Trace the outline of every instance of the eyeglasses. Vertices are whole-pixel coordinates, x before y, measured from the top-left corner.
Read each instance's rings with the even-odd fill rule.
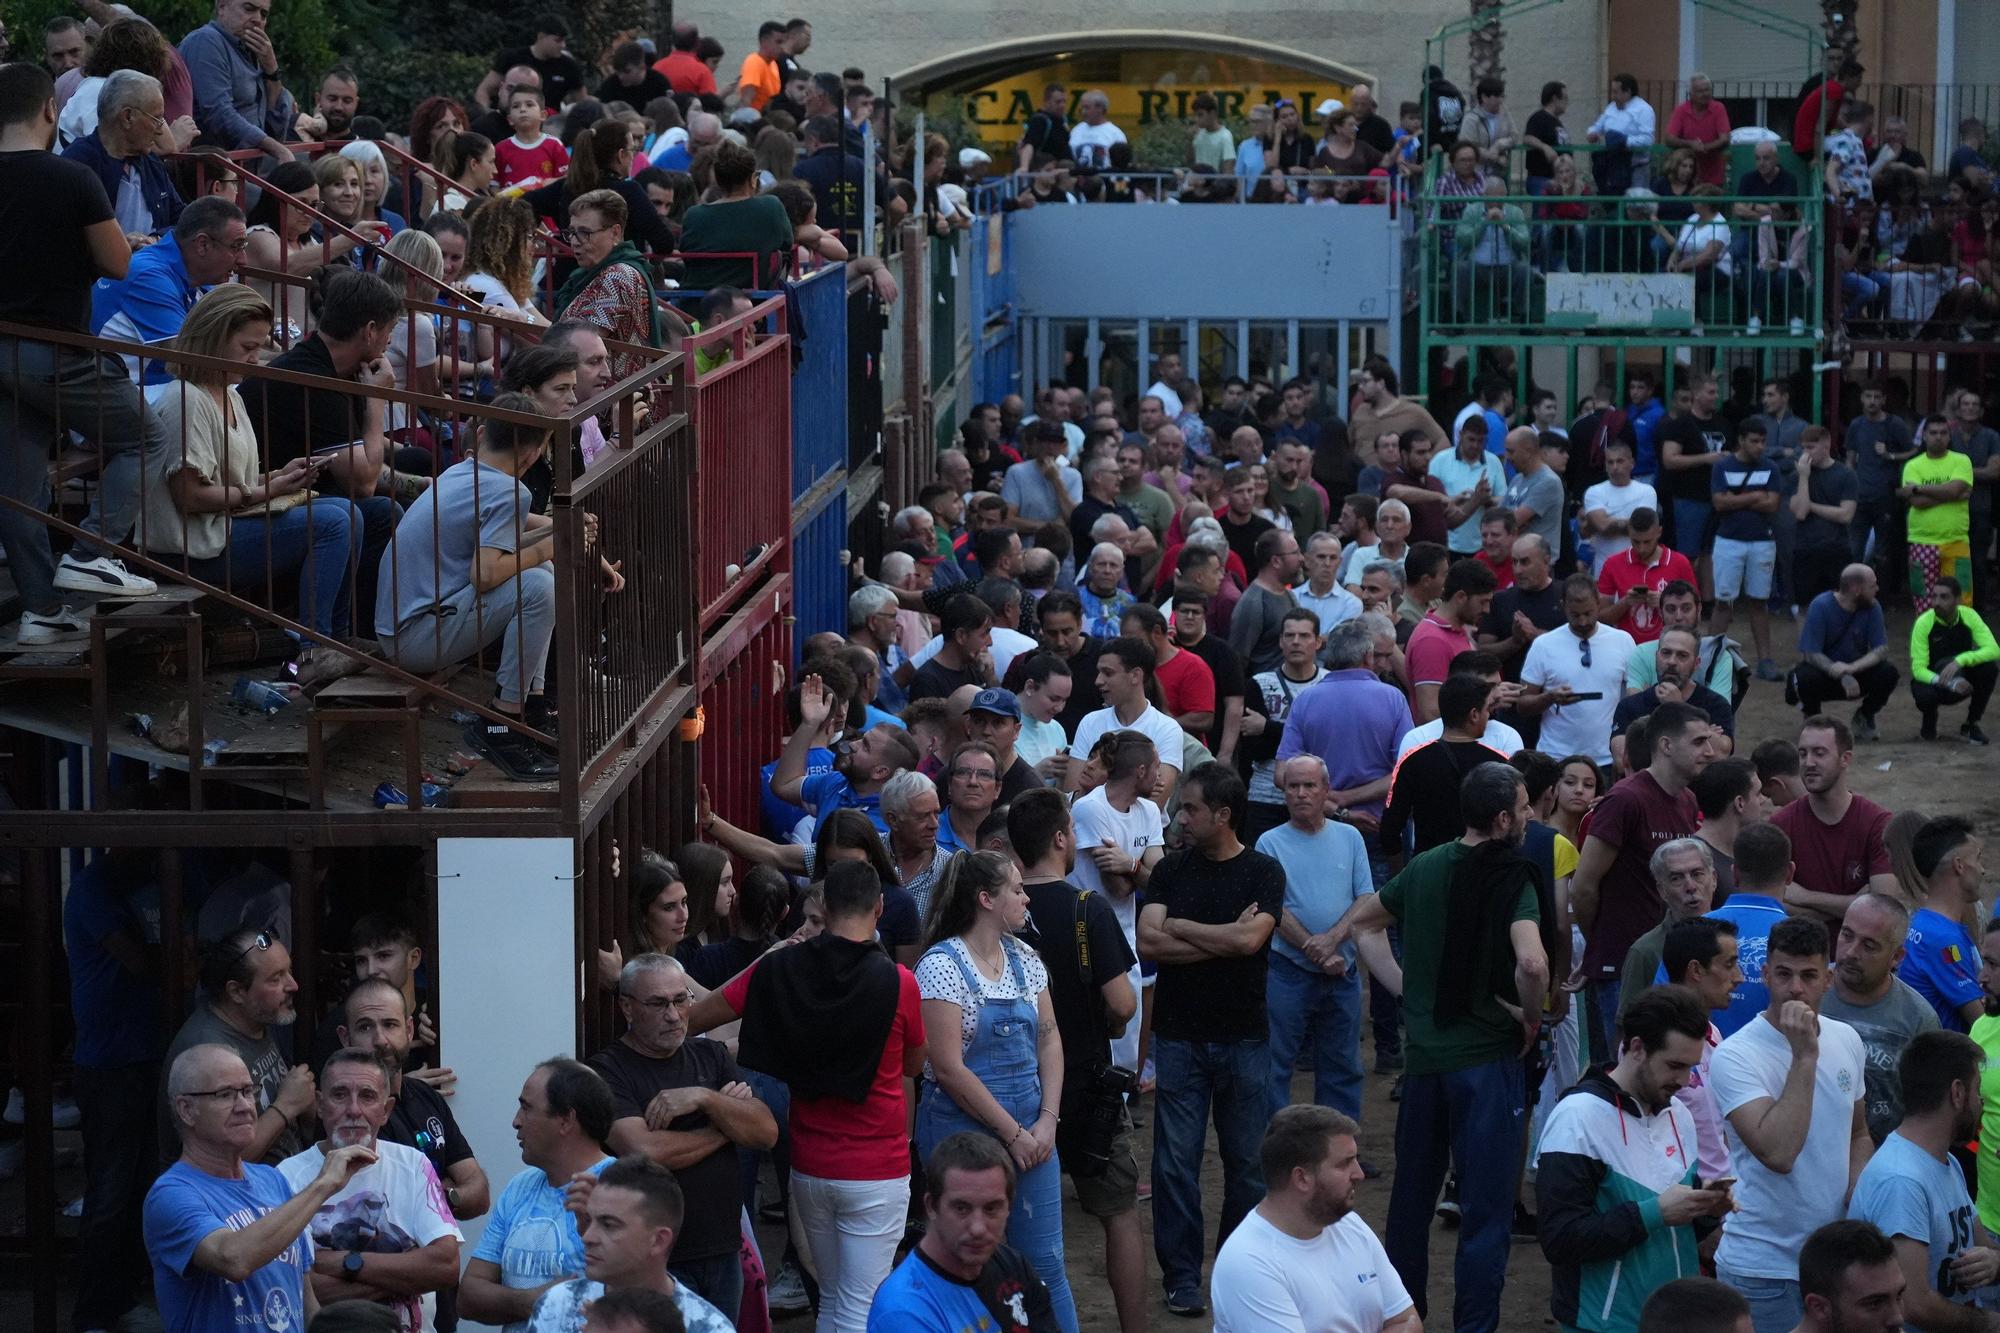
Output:
[[[694,1002],[691,992],[684,992],[679,995],[638,999],[627,996],[636,1005],[661,1015],[671,1009],[690,1007]]]
[[[952,777],[985,782],[997,782],[997,771],[981,769],[976,770],[954,769]]]
[[[181,1094],[191,1098],[207,1098],[217,1105],[227,1105],[239,1100],[248,1101],[255,1104],[260,1089],[255,1085],[240,1085],[204,1090],[196,1090]]]
[[[566,242],[573,244],[578,241],[587,240],[593,236],[609,231],[610,227],[589,227],[577,225],[572,225],[563,230],[562,237]]]

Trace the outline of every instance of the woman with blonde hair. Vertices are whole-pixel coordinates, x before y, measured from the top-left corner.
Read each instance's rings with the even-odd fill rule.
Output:
[[[230,370],[174,362],[178,381],[154,405],[169,444],[151,463],[154,483],[145,488],[139,538],[145,549],[159,556],[179,556],[189,576],[248,596],[269,595],[263,581],[296,574],[300,621],[321,634],[342,638],[350,631],[349,556],[362,537],[360,509],[346,498],[312,493],[322,465],[315,457],[299,457],[274,470],[261,469],[256,435],[235,383],[242,377]],[[210,290],[189,312],[173,345],[176,351],[247,366],[258,365],[271,336],[273,317],[269,304],[250,287],[234,283]]]
[[[370,140],[355,140],[342,147],[339,155],[356,163],[360,167],[362,182],[362,219],[370,221],[377,221],[386,226],[391,237],[405,230],[407,223],[403,216],[384,207],[384,201],[389,192],[390,176],[387,159],[378,145]]]
[[[1060,1169],[1054,1146],[1062,1096],[1063,1054],[1048,991],[1049,976],[1037,952],[1014,935],[1028,919],[1028,896],[1013,860],[993,851],[959,851],[946,863],[932,892],[924,930],[926,949],[915,970],[930,1046],[915,1123],[917,1146],[924,1157],[952,1133],[973,1132],[997,1138],[1014,1162],[1019,1180],[1007,1226],[1007,1241],[1027,1256],[1048,1288],[1053,1309],[1064,1333],[1077,1333],[1077,1313],[1064,1261]]]
[[[405,301],[436,302],[444,268],[442,250],[435,238],[421,229],[404,229],[389,240],[384,253],[394,258],[379,265],[378,274]],[[437,323],[431,315],[406,311],[391,334],[386,356],[398,389],[421,394],[439,394]],[[400,444],[415,445],[430,458],[428,467],[410,468],[415,459],[397,458],[397,469],[435,472],[434,437],[407,405],[393,402],[387,405],[387,428],[392,440]]]
[[[512,317],[539,327],[548,322],[535,307],[534,271],[537,223],[534,211],[522,197],[502,195],[484,202],[472,213],[465,265],[466,275],[460,288],[491,313]]]
[[[753,152],[758,174],[759,188],[767,191],[780,182],[792,179],[797,160],[798,140],[791,134],[779,128],[769,126],[759,131],[753,142]]]
[[[364,191],[362,167],[358,161],[336,154],[322,156],[312,164],[312,171],[319,195],[319,211],[348,230],[364,238],[364,244],[356,248],[351,240],[343,261],[356,268],[373,270],[375,258],[368,247],[381,244],[388,239],[387,223],[368,220],[364,215]],[[342,233],[322,225],[322,231],[338,237]]]

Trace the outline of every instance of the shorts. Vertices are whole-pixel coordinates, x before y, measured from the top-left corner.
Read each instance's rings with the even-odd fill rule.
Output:
[[[1123,1116],[1120,1130],[1112,1142],[1109,1164],[1102,1174],[1088,1178],[1071,1175],[1079,1205],[1087,1215],[1100,1219],[1114,1217],[1137,1209],[1137,1186],[1139,1177],[1133,1145],[1133,1128],[1128,1109]]]
[[[1716,537],[1712,557],[1715,598],[1717,602],[1734,602],[1742,596],[1762,601],[1771,595],[1777,552],[1775,539],[1751,542]]]

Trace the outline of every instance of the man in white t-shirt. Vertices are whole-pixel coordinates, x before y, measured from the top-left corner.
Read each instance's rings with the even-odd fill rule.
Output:
[[[1354,1120],[1330,1108],[1300,1103],[1279,1110],[1268,1124],[1260,1151],[1266,1196],[1224,1240],[1214,1264],[1210,1292],[1215,1333],[1263,1333],[1291,1329],[1363,1333],[1421,1328],[1413,1301],[1382,1246],[1353,1207],[1355,1190],[1363,1179]]]
[[[1164,852],[1164,820],[1159,805],[1138,793],[1151,789],[1159,760],[1156,748],[1149,740],[1134,738],[1112,744],[1101,762],[1106,777],[1102,785],[1076,800],[1071,810],[1077,855],[1070,878],[1079,888],[1105,895],[1136,957],[1137,896]],[[1125,1033],[1111,1040],[1114,1063],[1136,1070],[1141,1024],[1128,1024]],[[1149,981],[1135,962],[1128,975],[1150,1010]]]
[[[1480,740],[1506,757],[1528,748],[1519,731],[1492,716],[1496,711],[1509,706],[1519,687],[1508,687],[1496,658],[1490,652],[1469,651],[1457,655],[1448,662],[1448,675],[1471,674],[1486,680],[1490,688],[1486,709],[1490,716]],[[1397,756],[1398,762],[1412,751],[1441,737],[1444,729],[1442,716],[1414,727],[1404,734],[1398,745]]]
[[[1819,1015],[1819,1003],[1831,980],[1826,929],[1816,921],[1791,917],[1771,927],[1762,974],[1770,997],[1766,1010],[1717,1048],[1710,1060],[1710,1080],[1735,1173],[1737,1210],[1727,1218],[1715,1259],[1718,1276],[1749,1300],[1756,1333],[1788,1333],[1800,1323],[1803,1311],[1798,1275],[1800,1251],[1815,1228],[1843,1216],[1848,1196],[1875,1149],[1865,1119],[1865,1045],[1852,1026]]]
[[[346,1049],[329,1056],[318,1079],[317,1114],[327,1137],[279,1163],[277,1169],[296,1192],[319,1176],[326,1154],[351,1145],[371,1146],[377,1157],[317,1210],[309,1227],[315,1258],[308,1277],[320,1305],[347,1299],[383,1299],[375,1293],[394,1293],[385,1302],[396,1312],[402,1333],[428,1333],[433,1327],[436,1290],[457,1286],[461,1235],[431,1162],[417,1149],[378,1139],[393,1106],[386,1072],[373,1051]]]
[[[1087,760],[1099,737],[1109,730],[1134,730],[1146,734],[1154,743],[1159,760],[1154,785],[1144,793],[1164,806],[1178,785],[1182,752],[1182,730],[1172,717],[1151,704],[1145,691],[1155,669],[1156,657],[1150,645],[1133,637],[1119,637],[1107,643],[1098,656],[1097,685],[1106,706],[1085,716],[1078,724],[1070,750],[1068,790],[1082,791],[1082,762]]]
[[[1627,662],[1636,649],[1631,634],[1598,622],[1599,598],[1594,578],[1579,572],[1564,581],[1565,626],[1542,633],[1530,644],[1522,665],[1521,682],[1526,687],[1516,706],[1523,715],[1543,717],[1538,748],[1551,755],[1586,754],[1604,768],[1612,763],[1610,744],[1614,711],[1623,696]]]
[[[1615,438],[1605,443],[1604,458],[1607,480],[1586,488],[1579,515],[1579,537],[1591,545],[1593,556],[1592,572],[1600,570],[1605,560],[1629,548],[1626,521],[1633,512],[1642,507],[1659,510],[1656,489],[1647,482],[1633,480],[1635,450],[1630,441]]]
[[[1101,89],[1084,92],[1078,103],[1079,123],[1072,128],[1069,141],[1072,155],[1078,166],[1102,170],[1110,166],[1110,147],[1127,142],[1125,133],[1108,119],[1108,97]]]

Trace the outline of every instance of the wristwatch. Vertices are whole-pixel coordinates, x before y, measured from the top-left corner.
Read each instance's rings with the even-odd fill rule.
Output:
[[[349,1251],[342,1262],[342,1269],[345,1276],[351,1280],[359,1280],[362,1274],[364,1258],[362,1253],[358,1251]]]

